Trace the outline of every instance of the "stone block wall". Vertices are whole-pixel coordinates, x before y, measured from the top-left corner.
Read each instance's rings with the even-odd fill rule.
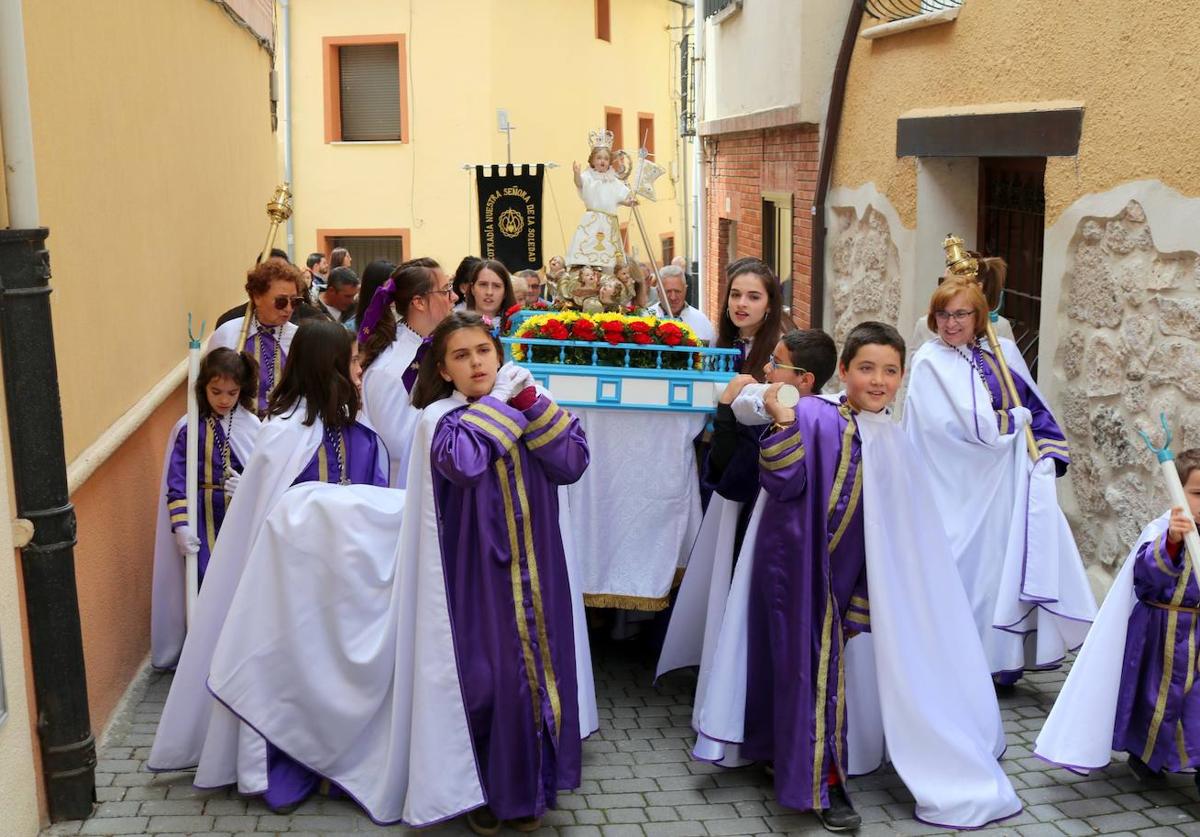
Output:
[[[1117,215],[1081,218],[1069,244],[1058,314],[1061,336],[1054,360],[1064,379],[1054,406],[1071,444],[1073,464],[1068,474],[1076,502],[1069,516],[1081,552],[1092,567],[1093,576],[1111,576],[1144,525],[1165,511],[1168,504],[1152,457],[1136,434],[1139,428],[1149,430],[1156,443],[1161,443],[1160,412],[1166,413],[1174,431],[1174,451],[1200,446],[1200,254],[1193,251],[1160,252],[1142,204],[1131,199]]]

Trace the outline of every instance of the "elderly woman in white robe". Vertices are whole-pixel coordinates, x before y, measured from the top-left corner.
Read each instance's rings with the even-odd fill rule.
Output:
[[[1017,399],[1004,383],[993,347],[981,341],[989,308],[978,282],[952,276],[941,283],[931,299],[927,324],[939,336],[923,345],[913,358],[903,416],[905,429],[930,475],[936,507],[943,520],[993,676],[999,686],[1012,686],[1026,670],[1052,668],[1081,643],[1096,612],[1095,602],[1074,540],[1056,497],[1055,478],[1064,474],[1070,461],[1068,444],[1013,341],[999,338],[1000,348],[1013,376]],[[1001,260],[983,259],[980,273],[1003,271]],[[1031,428],[1037,451],[1035,462],[1026,443],[1025,427]]]

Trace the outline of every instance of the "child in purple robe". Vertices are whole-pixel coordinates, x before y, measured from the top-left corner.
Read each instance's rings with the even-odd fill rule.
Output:
[[[778,802],[798,810],[813,810],[830,830],[856,829],[861,821],[844,789],[846,740],[843,653],[847,638],[870,629],[862,503],[862,443],[855,418],[859,412],[882,412],[894,398],[904,373],[905,345],[893,327],[879,323],[862,323],[849,333],[838,366],[845,393],[839,404],[822,398],[802,398],[794,408],[779,403],[777,383],[764,392],[764,407],[774,422],[759,440],[760,480],[767,495],[755,547],[749,624],[744,758],[773,762]]]
[[[586,440],[577,420],[536,389],[527,369],[501,363],[501,346],[477,314],[457,311],[439,324],[421,366],[412,401],[420,409],[446,398],[459,402],[437,422],[429,454],[433,493],[439,514],[438,529],[458,666],[477,765],[487,805],[468,813],[468,824],[477,834],[496,834],[504,820],[519,831],[536,831],[546,810],[555,806],[557,791],[580,785],[581,753],[571,596],[559,523],[558,488],[578,481],[590,461]]]
[[[197,511],[200,519],[195,523],[188,520],[187,503],[186,462],[189,442],[186,422],[182,425],[175,439],[167,471],[166,496],[171,530],[181,557],[197,553],[199,579],[202,584],[210,554],[244,465],[232,441],[235,422],[250,423],[256,430],[260,422],[254,417],[257,368],[253,359],[226,348],[217,348],[208,353],[202,360],[196,386],[200,425],[199,430]]]
[[[1196,576],[1195,557],[1187,553],[1183,540],[1200,519],[1200,448],[1181,453],[1174,461],[1190,508],[1172,508],[1166,530],[1142,542],[1133,556],[1133,587],[1137,600],[1129,617],[1112,747],[1129,753],[1130,770],[1141,780],[1151,779],[1164,771],[1177,772],[1200,767],[1200,691],[1193,690],[1200,623],[1200,585]],[[1195,774],[1200,788],[1200,773]]]

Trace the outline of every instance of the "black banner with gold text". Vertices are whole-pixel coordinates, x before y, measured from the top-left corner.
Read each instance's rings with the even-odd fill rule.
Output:
[[[512,272],[525,269],[539,269],[542,265],[542,195],[544,164],[537,164],[532,171],[528,164],[521,165],[518,172],[511,163],[506,166],[476,166],[478,197],[480,248],[482,257],[499,260]]]

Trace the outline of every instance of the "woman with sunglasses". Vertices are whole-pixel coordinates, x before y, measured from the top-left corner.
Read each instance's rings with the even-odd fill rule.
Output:
[[[374,292],[360,319],[359,339],[360,343],[359,361],[363,372],[362,384],[363,412],[388,447],[391,467],[391,487],[405,488],[411,442],[421,411],[412,406],[410,395],[416,381],[417,370],[428,346],[428,339],[436,327],[453,310],[453,281],[432,258],[417,258],[404,263],[394,270],[388,280]]]
[[[1096,611],[1094,598],[1069,526],[1057,503],[1055,478],[1064,474],[1070,462],[1067,442],[1014,342],[998,339],[1022,406],[1015,405],[1001,377],[994,346],[982,341],[990,308],[983,288],[993,289],[996,298],[1007,268],[1001,259],[980,259],[980,283],[968,278],[949,276],[934,290],[926,323],[938,336],[923,345],[913,357],[903,415],[906,432],[930,473],[935,503],[950,541],[995,683],[1002,688],[1012,687],[1025,671],[1057,667],[1067,652],[1081,645]],[[1031,427],[1038,457],[1031,462],[1023,428]]]
[[[292,340],[298,327],[290,322],[294,309],[304,302],[302,274],[294,265],[277,259],[267,259],[248,272],[245,287],[249,300],[245,315],[228,321],[215,330],[209,345],[209,350],[222,346],[246,353],[258,363],[259,379],[256,406],[260,418],[265,415],[269,396],[280,378]]]

